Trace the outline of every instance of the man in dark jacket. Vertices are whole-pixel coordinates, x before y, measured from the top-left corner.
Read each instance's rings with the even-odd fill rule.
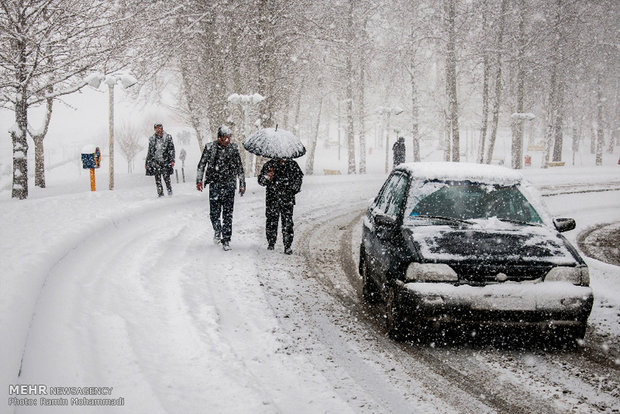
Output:
[[[221,243],[224,250],[230,250],[230,243],[232,232],[232,220],[234,205],[234,199],[237,182],[239,179],[239,192],[242,197],[245,192],[246,187],[243,167],[237,145],[231,142],[232,131],[227,126],[221,126],[218,131],[218,140],[207,144],[204,149],[198,165],[196,187],[198,191],[203,191],[203,179],[205,185],[209,184],[210,219],[214,230],[214,239],[215,244]]]
[[[292,254],[292,245],[294,233],[293,213],[295,202],[295,195],[300,191],[303,178],[303,173],[298,165],[294,160],[288,159],[272,159],[265,163],[258,178],[258,183],[262,186],[266,186],[266,236],[268,243],[268,249],[273,251],[277,238],[278,223],[281,218],[282,226],[282,234],[285,254]]]
[[[161,123],[156,123],[154,126],[155,133],[149,139],[149,143],[145,165],[146,173],[147,176],[154,176],[158,195],[160,198],[164,195],[161,181],[162,175],[166,186],[168,194],[171,197],[172,191],[170,176],[172,175],[175,162],[175,148],[171,135],[165,132]]]
[[[400,164],[405,162],[406,154],[406,148],[405,146],[404,137],[399,137],[397,142],[394,143],[393,148],[393,168]]]

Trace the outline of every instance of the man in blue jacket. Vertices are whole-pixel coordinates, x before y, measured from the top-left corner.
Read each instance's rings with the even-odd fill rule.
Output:
[[[239,182],[239,192],[242,197],[245,192],[246,187],[243,167],[237,145],[231,142],[232,131],[227,126],[223,126],[218,129],[218,140],[207,144],[204,149],[197,170],[196,189],[203,192],[203,185],[209,185],[210,219],[214,230],[214,242],[217,244],[221,243],[224,250],[229,251],[232,232],[232,222],[235,192],[238,178]]]

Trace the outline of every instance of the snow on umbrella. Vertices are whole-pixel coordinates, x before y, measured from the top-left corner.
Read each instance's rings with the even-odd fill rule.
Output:
[[[297,158],[302,156],[306,153],[306,149],[298,137],[288,131],[280,129],[276,128],[264,128],[254,133],[243,142],[243,147],[253,154],[269,158]]]

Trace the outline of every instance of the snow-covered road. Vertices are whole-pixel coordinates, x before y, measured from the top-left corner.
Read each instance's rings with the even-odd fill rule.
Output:
[[[9,384],[44,384],[50,387],[114,387],[109,398],[123,398],[120,408],[71,406],[54,407],[0,405],[0,412],[122,412],[127,413],[192,412],[442,412],[526,412],[534,406],[537,412],[611,412],[620,409],[620,268],[588,258],[596,300],[584,348],[576,350],[547,349],[539,344],[528,346],[496,343],[492,340],[460,340],[446,345],[438,341],[420,344],[394,342],[385,336],[382,305],[371,306],[361,303],[356,269],[361,214],[384,180],[383,176],[307,177],[295,211],[296,233],[293,256],[283,255],[281,241],[272,252],[264,248],[264,190],[250,179],[247,196],[236,200],[232,251],[226,253],[212,243],[206,194],[197,193],[189,183],[175,186],[175,197],[155,201],[152,182],[125,192],[71,195],[3,203],[3,228],[7,229],[0,246],[6,254],[8,274],[2,275],[2,342],[7,352],[0,361],[5,394]],[[579,232],[603,222],[620,221],[620,191],[596,193],[560,195],[545,198],[553,214],[577,218],[578,229],[567,235],[575,243]],[[559,182],[554,177],[532,180],[540,187]]]

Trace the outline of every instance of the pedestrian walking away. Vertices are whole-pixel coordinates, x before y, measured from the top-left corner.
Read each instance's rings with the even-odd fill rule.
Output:
[[[170,177],[173,173],[173,168],[175,164],[175,149],[172,136],[164,131],[161,123],[156,123],[154,126],[155,133],[149,138],[149,144],[145,164],[146,176],[154,176],[157,192],[159,197],[163,197],[164,194],[161,180],[163,176],[168,195],[172,196],[172,189]]]
[[[232,132],[229,127],[223,126],[218,129],[217,140],[206,144],[197,168],[196,187],[198,191],[203,191],[204,186],[209,185],[209,196],[210,218],[214,232],[214,243],[221,244],[224,250],[230,250],[230,244],[232,233],[232,224],[234,205],[234,199],[238,179],[239,183],[239,193],[242,197],[246,190],[246,186],[243,167],[237,145],[231,142]]]
[[[279,159],[272,159],[265,163],[258,178],[258,183],[262,186],[266,186],[266,236],[269,250],[273,250],[277,239],[277,233],[279,221],[282,223],[282,236],[285,254],[292,254],[292,246],[294,234],[294,229],[293,214],[295,202],[295,195],[300,191],[303,179],[303,173],[296,161],[289,159]]]
[[[393,167],[395,167],[402,163],[404,163],[406,158],[406,149],[405,144],[404,137],[399,137],[397,141],[393,146]]]

